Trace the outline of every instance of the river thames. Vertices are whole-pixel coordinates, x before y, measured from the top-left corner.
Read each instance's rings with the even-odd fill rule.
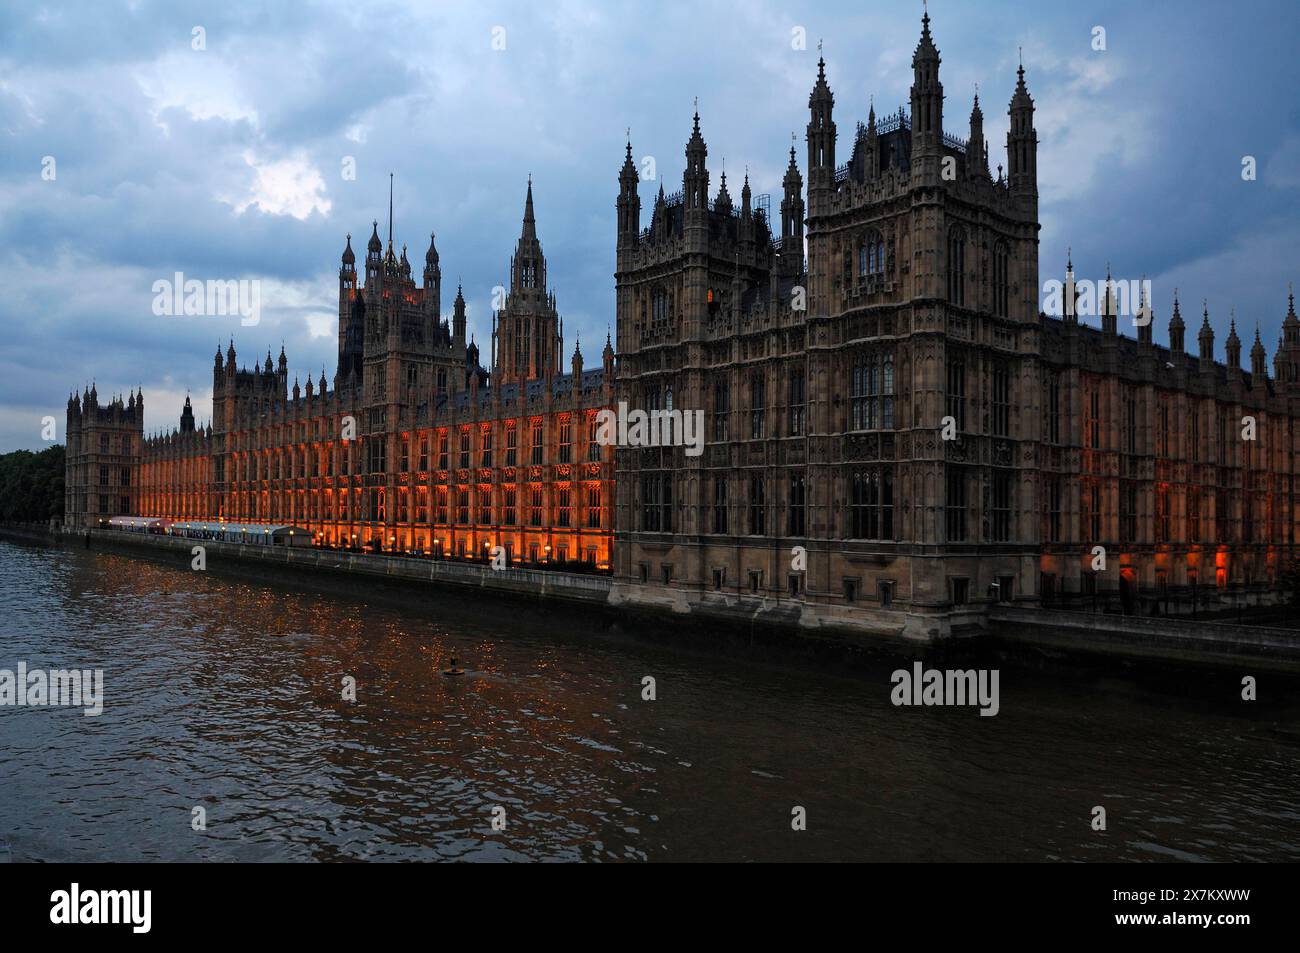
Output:
[[[1294,682],[1260,676],[1260,702],[1240,701],[1240,673],[1163,673],[1128,668],[1001,660],[997,717],[981,717],[975,708],[907,708],[890,704],[890,674],[912,660],[883,654],[845,666],[793,652],[695,649],[685,637],[612,628],[599,615],[485,598],[475,591],[370,598],[362,581],[329,591],[108,553],[0,544],[0,669],[103,669],[104,713],[86,718],[80,708],[0,706],[0,836],[20,861],[519,860],[943,860],[1300,860],[1300,735]],[[458,679],[439,674],[453,654],[468,673]],[[1093,807],[1106,808],[1107,830],[1091,829]],[[806,830],[791,829],[796,806],[806,810]],[[655,679],[655,701],[642,700],[644,677]],[[356,702],[342,697],[347,676],[356,680]],[[196,807],[206,815],[206,830],[193,830]]]

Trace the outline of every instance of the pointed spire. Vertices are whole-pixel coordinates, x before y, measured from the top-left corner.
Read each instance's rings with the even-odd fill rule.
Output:
[[[826,78],[824,57],[820,53],[821,44],[819,40],[818,74],[809,98],[809,107],[820,104],[834,101]]]
[[[714,207],[720,212],[725,213],[729,213],[732,207],[732,201],[729,192],[727,188],[725,168],[720,177],[720,186]]]
[[[528,178],[525,207],[523,221],[522,237],[528,239],[536,239],[536,234],[534,206],[531,178],[531,173],[529,173]]]
[[[792,132],[791,137],[792,144],[789,151],[789,160],[783,180],[783,184],[788,192],[794,187],[802,185],[802,178],[798,168],[795,149],[796,133]]]
[[[928,5],[923,5],[922,31],[920,39],[918,43],[917,52],[917,57],[927,57],[932,54],[937,54],[930,31],[930,19],[928,15]]]
[[[1023,64],[1023,55],[1017,70],[1017,81],[1012,100],[1012,106],[1021,105],[1026,101],[1032,101],[1029,95],[1025,81],[1025,70]]]
[[[368,243],[368,251],[373,257],[377,257],[382,251],[382,243],[378,235],[377,228],[378,223],[376,218],[372,223],[372,235]]]
[[[342,253],[342,263],[346,266],[352,266],[355,262],[355,254],[352,249],[350,243],[350,232],[348,232],[344,253]]]
[[[426,263],[431,264],[437,264],[439,260],[439,255],[436,248],[435,233],[431,231],[430,240],[430,244],[426,254]]]
[[[1174,304],[1168,330],[1171,352],[1184,352],[1184,330],[1185,326],[1181,315],[1180,304],[1176,287],[1174,293]]]

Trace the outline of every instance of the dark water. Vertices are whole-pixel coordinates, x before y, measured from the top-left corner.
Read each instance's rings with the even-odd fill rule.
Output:
[[[538,610],[466,594],[396,601],[353,594],[328,595],[112,554],[35,549],[0,542],[0,668],[104,668],[106,709],[98,719],[67,708],[0,708],[0,837],[10,841],[14,860],[663,860],[1091,860],[1300,860],[1300,733],[1291,684],[1262,676],[1256,709],[1237,700],[1239,673],[1165,678],[1131,672],[1081,674],[1062,665],[1001,665],[1001,714],[981,719],[974,709],[893,707],[888,674],[907,660],[882,658],[851,670],[693,650],[680,638],[610,633],[590,615]],[[471,672],[458,680],[437,675],[452,651]],[[1107,807],[1108,831],[1090,830],[1092,806]],[[343,675],[358,679],[357,703],[340,698]],[[806,807],[808,830],[791,831],[791,809]],[[656,678],[658,700],[641,700],[641,678]],[[194,806],[207,810],[207,832],[190,829]],[[491,830],[492,807],[506,809],[506,830]]]

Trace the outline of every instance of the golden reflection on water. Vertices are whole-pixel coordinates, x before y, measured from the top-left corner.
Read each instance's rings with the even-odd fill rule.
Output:
[[[330,592],[101,553],[31,549],[0,542],[0,663],[105,668],[105,713],[97,719],[60,709],[0,708],[0,836],[11,840],[15,860],[530,859],[646,860],[1298,859],[1296,749],[1269,721],[1240,718],[1204,702],[1146,690],[1124,676],[1098,682],[1043,669],[1003,669],[1000,716],[980,719],[973,710],[899,709],[888,704],[890,659],[847,674],[799,663],[773,664],[610,630],[598,616],[491,599],[471,591],[395,597],[343,579]],[[1098,836],[1088,828],[1089,810],[1110,803],[1110,831]],[[789,829],[795,805],[807,808],[808,830]],[[207,810],[207,832],[190,830],[195,805]],[[656,678],[657,701],[641,700],[644,675]],[[451,679],[440,674],[454,654],[467,674]],[[505,807],[506,830],[491,830],[492,808]],[[356,702],[343,699],[344,676],[356,679]]]

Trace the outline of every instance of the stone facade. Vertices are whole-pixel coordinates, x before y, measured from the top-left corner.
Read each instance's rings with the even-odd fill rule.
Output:
[[[372,231],[360,283],[349,238],[339,275],[339,361],[333,385],[290,385],[286,358],[237,371],[233,346],[215,358],[213,424],[197,429],[188,400],[177,431],[143,439],[141,397],[103,411],[90,392],[69,402],[68,522],[81,525],[118,510],[173,518],[291,523],[309,528],[323,544],[481,557],[484,547],[508,546],[513,562],[585,561],[613,570],[612,602],[929,639],[977,626],[989,603],[1047,604],[1100,591],[1138,612],[1165,594],[1251,588],[1256,597],[1277,592],[1295,553],[1297,418],[1300,414],[1300,323],[1290,302],[1271,377],[1257,331],[1246,372],[1234,320],[1219,364],[1206,308],[1196,357],[1185,354],[1182,311],[1175,293],[1167,348],[1152,343],[1153,302],[1141,300],[1133,338],[1121,335],[1118,301],[1108,286],[1098,328],[1081,324],[1072,306],[1053,318],[1040,311],[1037,133],[1023,66],[1010,95],[1006,166],[991,172],[978,95],[961,139],[946,131],[939,59],[926,16],[914,56],[910,111],[857,123],[849,144],[839,141],[826,65],[819,61],[806,124],[806,187],[791,147],[777,217],[745,177],[737,204],[723,174],[711,199],[707,145],[695,114],[680,193],[658,192],[643,230],[638,172],[628,143],[616,203],[616,346],[607,340],[600,368],[585,371],[578,349],[562,375],[563,330],[536,230],[531,181],[505,299],[496,303],[489,371],[465,333],[465,302],[458,292],[449,321],[440,317],[441,269],[432,239],[419,287],[406,258]],[[604,446],[597,434],[602,409],[703,415],[704,443],[698,456],[674,444]]]
[[[139,465],[142,447],[143,415],[143,394],[131,393],[126,402],[115,396],[105,407],[99,404],[97,389],[93,384],[80,395],[74,394],[69,397],[66,416],[67,443],[65,461],[65,524],[93,528],[115,516],[134,515],[139,507]]]
[[[595,416],[612,398],[613,351],[607,342],[602,367],[585,370],[581,350],[574,348],[568,373],[561,373],[562,334],[554,297],[545,290],[545,259],[537,238],[530,181],[523,227],[504,304],[499,313],[499,350],[512,356],[496,374],[481,367],[477,343],[466,340],[466,303],[459,289],[448,321],[440,315],[441,269],[432,238],[418,287],[405,253],[383,248],[375,222],[360,283],[349,236],[339,271],[339,359],[332,390],[325,379],[290,386],[287,355],[250,369],[237,369],[234,343],[213,358],[213,423],[196,428],[189,398],[176,431],[145,438],[135,402],[122,411],[133,435],[131,512],[170,519],[288,524],[307,528],[323,545],[482,559],[499,545],[513,564],[584,563],[596,569],[610,565],[613,451],[595,443]],[[79,526],[98,514],[69,493],[68,522]],[[73,473],[94,475],[99,458],[82,454]],[[107,424],[78,424],[79,445],[95,446],[88,427]]]
[[[1274,586],[1295,542],[1296,367],[1300,323],[1288,312],[1274,381],[1269,381],[1258,340],[1250,373],[1242,371],[1234,323],[1225,365],[1215,363],[1207,315],[1199,360],[1184,355],[1177,302],[1170,328],[1173,348],[1154,347],[1147,322],[1133,339],[1119,337],[1115,293],[1108,290],[1099,329],[1080,325],[1072,308],[1059,320],[1039,311],[1037,137],[1022,66],[1010,101],[1006,167],[991,175],[978,95],[964,140],[945,132],[940,63],[926,17],[915,54],[910,112],[858,123],[843,164],[838,165],[834,101],[822,62],[808,103],[806,208],[792,148],[776,236],[746,183],[736,208],[723,181],[711,202],[706,147],[696,115],[680,194],[657,196],[647,229],[641,230],[637,174],[628,147],[617,206],[618,399],[634,407],[703,410],[709,438],[703,455],[691,457],[680,447],[618,448],[614,598],[631,603],[928,638],[959,632],[994,601],[1049,602],[1097,588],[1114,591],[1136,612],[1138,595],[1177,586]],[[1239,438],[1247,414],[1258,423],[1258,440]],[[1094,573],[1097,546],[1109,556],[1108,571]]]

